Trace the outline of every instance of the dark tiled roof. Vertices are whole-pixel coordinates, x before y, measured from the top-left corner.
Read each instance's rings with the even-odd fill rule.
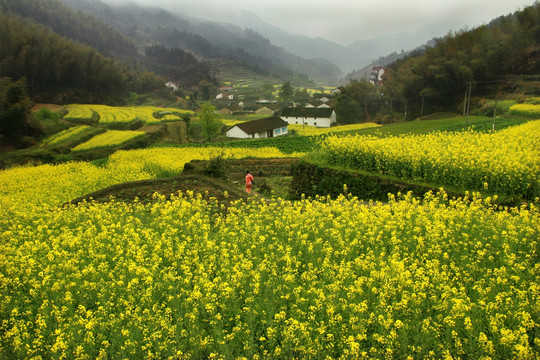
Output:
[[[265,118],[238,124],[235,125],[248,134],[253,134],[259,132],[276,129],[277,128],[285,127],[289,124],[278,116],[273,116],[271,117]]]
[[[279,115],[289,117],[308,117],[312,118],[316,117],[321,118],[330,118],[333,112],[333,108],[284,108]]]

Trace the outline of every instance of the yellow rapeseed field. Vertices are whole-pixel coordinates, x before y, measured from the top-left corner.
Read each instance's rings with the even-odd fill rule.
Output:
[[[514,104],[516,105],[511,106],[509,110],[511,115],[528,117],[537,119],[540,118],[540,105],[538,104]],[[534,102],[536,98],[532,98],[531,101]]]
[[[82,134],[86,131],[90,129],[90,126],[84,125],[75,126],[48,137],[43,142],[43,144],[50,145],[55,145],[61,143],[70,139],[78,136]]]
[[[288,126],[289,130],[295,130],[299,135],[306,136],[313,136],[326,134],[339,132],[352,131],[370,128],[376,127],[380,127],[381,125],[374,123],[361,123],[359,124],[342,125],[333,127],[325,128],[316,127],[307,125],[305,126],[297,124],[289,124]]]
[[[112,202],[59,206],[72,199],[116,183],[179,174],[187,161],[217,157],[285,157],[275,148],[163,148],[115,152],[101,168],[85,162],[19,167],[0,172],[0,358],[11,359],[294,359],[464,359],[538,359],[540,355],[540,213],[537,203],[505,210],[475,196],[449,200],[444,193],[427,195],[423,200],[407,196],[390,199],[388,203],[364,203],[351,196],[295,201],[253,197],[247,201],[233,200],[228,207],[190,192],[168,198],[158,195],[153,203]],[[522,159],[522,152],[534,150],[520,128],[506,131],[506,142],[513,147],[512,135],[521,142],[515,158]],[[467,133],[464,140],[447,135],[454,142],[474,139],[476,135]],[[414,149],[423,149],[412,141],[422,139],[408,138]],[[526,131],[535,138],[534,126]]]
[[[328,137],[322,145],[322,151],[328,162],[335,165],[403,178],[469,190],[484,191],[492,194],[525,196],[532,199],[540,194],[540,119],[491,134],[471,132],[455,133],[434,133],[423,135],[394,136],[383,138],[367,136]]]
[[[84,204],[35,213],[0,215],[0,358],[54,358],[83,359],[130,358],[165,359],[364,358],[486,358],[537,359],[540,342],[538,313],[540,268],[538,250],[540,218],[537,206],[500,212],[480,200],[447,202],[443,197],[430,195],[422,201],[408,198],[367,206],[354,198],[304,200],[297,202],[256,200],[233,204],[226,212],[215,202],[190,193],[146,204],[130,203]]]
[[[109,130],[104,133],[95,136],[89,140],[76,146],[71,150],[74,152],[83,151],[115,146],[120,145],[140,137],[146,134],[144,131],[113,130]]]
[[[98,114],[99,124],[108,124],[129,123],[138,119],[142,121],[146,124],[154,124],[163,121],[181,120],[180,115],[185,113],[188,114],[193,114],[192,111],[173,108],[161,108],[150,106],[113,107],[105,105],[87,104],[73,104],[67,106],[69,113],[64,117],[74,120],[80,119],[85,120],[91,119],[94,111]],[[157,113],[162,113],[164,118],[158,118],[153,115]]]
[[[252,148],[221,148],[210,147],[206,148],[162,148],[119,151],[111,155],[105,167],[98,167],[85,162],[70,162],[65,164],[18,167],[0,171],[0,207],[4,213],[38,211],[43,208],[47,209],[81,196],[118,183],[146,179],[178,175],[182,172],[185,163],[198,159],[205,160],[221,155],[227,158],[234,158],[255,157],[259,158],[286,157],[295,157],[299,154],[284,154],[274,147]]]

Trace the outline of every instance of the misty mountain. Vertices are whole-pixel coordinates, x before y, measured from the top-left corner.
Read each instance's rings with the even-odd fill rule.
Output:
[[[334,83],[340,78],[342,73],[341,69],[330,61],[325,59],[311,59],[307,60],[282,48],[277,46],[256,31],[249,29],[244,29],[231,24],[197,19],[184,14],[174,14],[163,9],[139,5],[131,2],[114,5],[109,5],[99,0],[62,0],[65,4],[94,16],[112,25],[125,35],[132,39],[142,49],[157,42],[169,47],[177,47],[190,52],[199,59],[208,58],[222,58],[233,60],[246,67],[257,72],[277,73],[281,78],[290,78],[292,73],[304,74],[313,80],[328,83]]]
[[[441,23],[425,27],[413,34],[403,33],[381,36],[365,40],[358,40],[345,47],[339,44],[320,37],[314,38],[297,35],[292,35],[279,28],[264,21],[250,11],[240,12],[220,15],[224,20],[242,27],[253,29],[268,39],[274,44],[282,47],[287,51],[307,59],[324,59],[337,65],[345,72],[362,68],[374,62],[379,58],[396,52],[411,51],[423,45],[434,37],[443,36],[451,30],[451,22]]]

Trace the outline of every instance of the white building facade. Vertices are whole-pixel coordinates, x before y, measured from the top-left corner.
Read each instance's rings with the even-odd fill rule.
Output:
[[[282,110],[280,117],[289,124],[293,124],[308,125],[316,127],[329,127],[337,121],[337,117],[335,112],[332,108],[328,107],[326,108],[286,108]]]

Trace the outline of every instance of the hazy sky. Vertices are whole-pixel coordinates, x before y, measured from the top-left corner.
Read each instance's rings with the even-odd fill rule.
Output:
[[[486,23],[499,16],[508,14],[534,3],[533,0],[369,0],[232,0],[225,1],[204,0],[131,0],[136,2],[158,6],[171,10],[178,9],[190,9],[186,15],[206,16],[211,19],[219,18],[219,14],[244,10],[251,11],[266,22],[277,26],[293,34],[304,35],[312,37],[321,37],[346,45],[355,40],[372,38],[381,35],[388,35],[402,32],[414,33],[427,26],[431,27],[441,25],[445,29],[442,35],[451,29],[456,30],[466,27],[470,28]],[[104,0],[107,2],[123,0]]]

